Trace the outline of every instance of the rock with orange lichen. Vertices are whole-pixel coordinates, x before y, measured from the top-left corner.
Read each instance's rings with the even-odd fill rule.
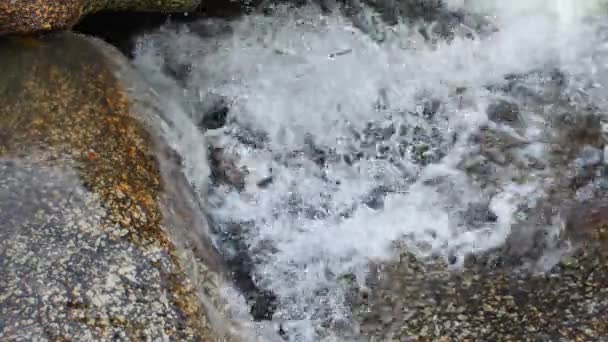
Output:
[[[63,32],[39,38],[8,38],[0,41],[0,59],[3,67],[0,71],[0,280],[0,341],[18,337],[80,340],[115,339],[157,339],[221,341],[228,338],[225,312],[218,290],[222,275],[222,261],[205,234],[207,227],[196,197],[185,178],[175,154],[161,134],[158,122],[162,120],[153,95],[148,93],[124,57],[101,41]]]
[[[63,30],[69,29],[73,26],[85,15],[102,10],[124,10],[170,12],[183,12],[192,10],[200,4],[200,0],[72,0],[17,0],[0,1],[0,34],[13,33],[29,33],[42,31]]]

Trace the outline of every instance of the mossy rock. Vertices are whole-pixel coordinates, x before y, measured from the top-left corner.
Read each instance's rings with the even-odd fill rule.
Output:
[[[222,341],[228,335],[217,329],[210,317],[216,317],[225,323],[218,287],[222,279],[222,261],[205,234],[207,227],[194,193],[182,172],[175,154],[162,137],[157,126],[160,116],[156,100],[123,56],[112,47],[98,40],[71,33],[57,33],[38,38],[0,38],[0,225],[0,340],[17,337],[85,340],[114,338]]]
[[[24,34],[43,31],[67,30],[74,26],[82,17],[88,14],[102,10],[123,10],[163,12],[167,13],[174,12],[185,12],[193,10],[200,4],[200,0],[64,0],[60,1],[50,0],[21,0],[17,1],[0,1],[0,35],[10,33]],[[107,25],[113,25],[110,21]]]

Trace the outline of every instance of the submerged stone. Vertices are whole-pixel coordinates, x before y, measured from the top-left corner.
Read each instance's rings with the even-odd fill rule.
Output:
[[[521,120],[518,105],[502,100],[490,105],[487,109],[487,113],[489,120],[493,121],[497,123],[511,125],[517,125]]]
[[[218,289],[223,270],[221,259],[206,235],[207,224],[173,151],[160,133],[159,122],[162,118],[157,102],[119,53],[101,41],[74,34],[63,33],[38,38],[14,38],[0,40],[0,211],[0,337],[9,340],[17,337],[85,340],[94,339],[160,339],[221,341],[229,335],[218,326],[226,324]]]

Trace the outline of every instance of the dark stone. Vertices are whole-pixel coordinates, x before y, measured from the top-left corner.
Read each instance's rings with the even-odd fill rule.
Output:
[[[255,321],[268,320],[272,320],[275,311],[277,306],[277,298],[275,294],[270,291],[266,290],[262,290],[257,292],[255,296],[250,300],[250,312]]]
[[[200,14],[173,14],[134,12],[118,12],[104,11],[87,16],[74,27],[74,31],[97,37],[102,39],[118,48],[121,52],[132,59],[135,46],[135,42],[134,38],[138,35],[155,30],[170,20],[177,21],[188,21],[200,18]]]
[[[203,14],[208,17],[224,18],[229,19],[234,19],[246,14],[250,13],[256,10],[263,2],[262,0],[240,0],[236,1],[232,0],[204,0],[198,10]]]
[[[271,176],[269,176],[264,178],[257,183],[257,186],[261,188],[265,188],[269,186],[273,181],[273,177]]]
[[[402,1],[382,0],[375,1],[364,1],[373,8],[378,11],[384,21],[389,24],[397,24],[401,18],[416,19],[421,19],[425,21],[434,21],[438,19],[444,8],[441,0],[406,0]]]
[[[313,135],[307,135],[305,138],[304,147],[303,151],[305,156],[310,159],[316,164],[320,167],[325,167],[327,162],[330,157],[330,152],[326,151],[322,147],[317,145],[314,141]]]
[[[487,111],[488,119],[494,122],[501,124],[507,124],[511,125],[516,124],[521,120],[520,115],[520,111],[517,105],[514,103],[503,100],[500,100],[488,106]]]
[[[135,46],[135,37],[146,32],[154,31],[168,22],[177,23],[192,23],[202,18],[217,18],[234,19],[244,14],[252,12],[261,0],[243,1],[219,0],[205,0],[197,9],[188,13],[167,13],[123,11],[119,12],[105,11],[95,13],[85,16],[72,30],[100,38],[115,46],[128,57],[132,58]]]
[[[252,317],[257,321],[264,320],[271,320],[277,307],[277,297],[272,291],[260,288],[254,281],[254,275],[255,261],[250,250],[246,242],[246,236],[249,223],[243,222],[244,223],[232,222],[224,223],[215,221],[211,217],[210,222],[213,231],[222,236],[219,242],[222,247],[226,261],[226,266],[236,287],[243,295],[247,299]]]
[[[229,112],[229,108],[224,101],[220,101],[220,102],[213,105],[209,112],[205,113],[202,119],[198,126],[204,129],[218,129],[222,127],[226,124],[226,120]]]
[[[282,324],[281,325],[280,323],[278,332],[282,339],[286,341],[288,340],[288,333],[285,329]]]

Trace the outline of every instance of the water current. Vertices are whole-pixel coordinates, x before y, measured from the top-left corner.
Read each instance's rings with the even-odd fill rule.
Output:
[[[254,332],[249,339],[307,341],[346,339],[331,329],[333,323],[352,320],[346,297],[348,279],[365,288],[369,262],[385,262],[396,256],[396,241],[419,257],[440,256],[457,271],[468,254],[483,253],[503,245],[515,226],[527,220],[526,212],[549,199],[549,191],[572,166],[604,158],[601,146],[589,146],[570,164],[564,164],[554,156],[565,128],[578,124],[577,118],[606,112],[606,48],[606,22],[599,17],[601,3],[570,0],[502,1],[449,1],[426,18],[416,17],[389,1],[351,2],[346,9],[328,1],[299,5],[265,4],[269,8],[235,20],[206,19],[185,24],[172,24],[139,38],[135,62],[154,85],[170,110],[178,112],[191,124],[173,137],[211,218],[215,242],[242,279],[240,288],[226,290],[238,318]],[[223,173],[207,186],[207,146]],[[563,227],[558,214],[539,227],[553,233]],[[582,198],[592,191],[586,188],[575,193]]]

